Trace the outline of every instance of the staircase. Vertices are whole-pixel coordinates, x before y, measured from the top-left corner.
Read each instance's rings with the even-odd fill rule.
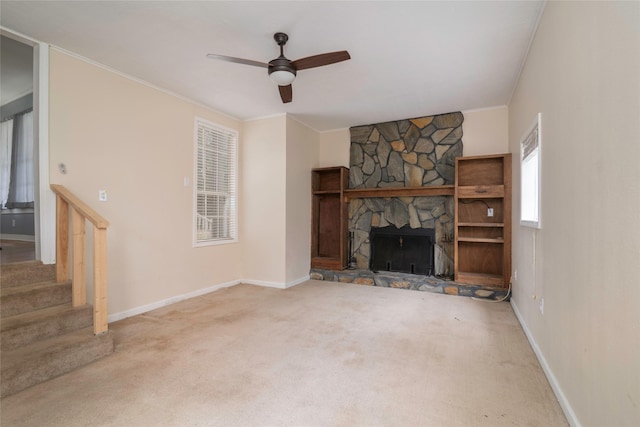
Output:
[[[72,307],[72,286],[71,281],[56,283],[56,266],[35,261],[0,266],[0,347],[1,351],[0,396],[4,397],[68,372],[106,356],[112,353],[114,348],[113,336],[108,332],[94,336],[93,321],[93,307],[87,304],[76,307]]]

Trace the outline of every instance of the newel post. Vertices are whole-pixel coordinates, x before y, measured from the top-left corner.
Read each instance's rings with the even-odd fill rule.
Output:
[[[107,308],[107,232],[106,228],[102,228],[94,227],[94,319],[94,332],[96,335],[108,331]]]

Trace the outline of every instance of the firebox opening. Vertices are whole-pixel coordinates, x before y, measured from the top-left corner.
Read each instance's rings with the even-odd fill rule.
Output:
[[[434,271],[434,254],[435,230],[422,228],[418,229],[412,229],[408,225],[399,229],[394,226],[387,227],[372,228],[370,232],[371,253],[370,262],[370,270],[375,272],[382,271],[400,272],[412,274],[433,275]]]

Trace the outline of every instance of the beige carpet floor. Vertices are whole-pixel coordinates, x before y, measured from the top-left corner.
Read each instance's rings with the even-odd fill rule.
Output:
[[[430,293],[327,282],[311,281],[287,290],[239,285],[110,324],[116,340],[116,353],[93,364],[1,400],[1,426],[555,426],[568,425],[509,303],[482,303],[467,298]]]

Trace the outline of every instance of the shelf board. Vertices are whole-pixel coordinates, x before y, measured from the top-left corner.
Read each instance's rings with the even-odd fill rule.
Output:
[[[348,189],[344,191],[345,196],[348,200],[362,198],[377,198],[400,197],[434,196],[453,196],[455,191],[454,185],[429,185],[431,186],[413,187],[377,188],[368,188]]]
[[[505,194],[504,185],[476,185],[472,186],[458,186],[456,190],[456,198],[472,198],[476,199],[483,198],[503,198]]]
[[[489,227],[502,228],[504,227],[504,223],[489,223],[469,222],[459,222],[458,225],[460,227]]]
[[[311,193],[313,193],[313,195],[327,195],[334,194],[338,195],[341,193],[340,190],[315,190]]]
[[[502,244],[504,243],[504,239],[500,238],[489,238],[469,237],[458,237],[458,241],[461,242],[482,243],[489,243]]]
[[[504,287],[504,278],[500,275],[483,273],[475,272],[467,272],[459,271],[455,277],[455,281],[466,284],[485,285],[493,285],[497,286]]]

